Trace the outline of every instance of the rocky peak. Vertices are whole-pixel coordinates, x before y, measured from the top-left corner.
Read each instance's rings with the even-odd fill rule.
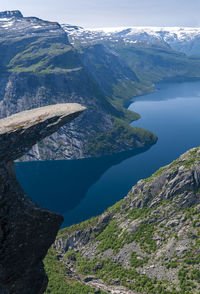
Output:
[[[0,12],[0,18],[9,18],[14,17],[23,18],[23,17],[22,13],[18,10],[13,10],[9,11],[4,11]]]
[[[20,113],[4,119],[0,120],[0,245],[0,293],[9,294],[13,293],[18,294],[40,294],[44,292],[46,288],[48,280],[44,270],[42,261],[46,254],[49,247],[55,239],[58,230],[62,222],[62,216],[40,207],[29,198],[20,187],[16,179],[13,163],[13,160],[24,154],[38,141],[58,130],[62,126],[67,123],[76,118],[85,108],[77,104],[59,104],[31,110]]]
[[[22,13],[18,10],[14,10],[12,11],[6,11],[0,12],[0,18],[10,18],[14,17],[19,18],[23,18],[23,17]]]
[[[23,36],[30,38],[30,33],[32,38],[34,33],[35,35],[34,37],[58,37],[56,38],[66,36],[66,34],[59,24],[55,22],[45,21],[40,19],[36,17],[23,17],[23,16],[20,11],[15,10],[17,11],[10,11],[0,12],[0,36],[4,38],[10,38],[11,35],[14,38],[18,37]]]

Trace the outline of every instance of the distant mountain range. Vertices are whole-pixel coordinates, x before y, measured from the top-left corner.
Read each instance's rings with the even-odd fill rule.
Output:
[[[91,28],[85,29],[81,27],[65,25],[62,25],[66,32],[70,35],[73,40],[78,38],[84,40],[83,42],[99,42],[111,40],[117,42],[124,41],[125,43],[132,44],[143,41],[148,42],[157,42],[166,43],[171,46],[172,49],[182,52],[188,55],[195,55],[200,54],[200,27],[136,27],[109,27],[93,29]]]

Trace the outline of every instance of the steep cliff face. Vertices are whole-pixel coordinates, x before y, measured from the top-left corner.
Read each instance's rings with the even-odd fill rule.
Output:
[[[38,141],[58,130],[60,127],[74,119],[85,109],[77,104],[60,104],[53,106],[49,106],[20,113],[4,119],[0,120],[0,220],[0,293],[9,294],[28,294],[40,294],[44,292],[46,288],[48,280],[44,271],[42,261],[45,256],[48,249],[54,240],[63,218],[57,214],[40,207],[30,199],[25,194],[17,182],[13,165],[13,161],[23,155]]]
[[[115,50],[105,46],[102,43],[91,45],[83,46],[80,51],[80,57],[84,65],[105,94],[115,100],[120,99],[123,101],[125,98],[132,98],[140,81],[134,71],[128,66],[123,61],[118,54],[116,54]],[[129,92],[129,96],[127,97],[127,92]]]
[[[133,120],[138,118],[139,116],[115,104],[109,99],[106,96],[82,62],[76,49],[69,43],[67,34],[58,23],[46,21],[33,17],[23,17],[20,12],[15,11],[0,13],[0,53],[1,57],[0,64],[1,69],[0,74],[0,117],[4,117],[22,111],[51,104],[77,102],[87,107],[87,111],[83,113],[83,120],[78,119],[35,146],[24,158],[28,160],[81,158],[102,154],[100,148],[91,154],[90,149],[90,141],[94,142],[98,136],[115,130],[115,118],[121,119],[127,124]],[[117,146],[116,152],[126,150],[130,150],[138,147],[137,144],[132,144],[131,139],[138,140],[138,136],[133,129],[129,137],[129,144],[121,144]],[[141,137],[141,145],[146,144]],[[111,145],[106,152],[111,153]],[[119,130],[118,137],[124,132]],[[154,137],[151,143],[155,143],[156,138]]]
[[[166,294],[193,293],[199,293],[200,285],[200,255],[199,251],[200,229],[200,220],[199,216],[200,206],[200,148],[196,148],[187,152],[169,165],[162,168],[150,177],[137,183],[125,198],[111,207],[102,215],[80,224],[61,230],[55,243],[54,249],[59,257],[60,261],[66,268],[68,278],[75,278],[80,280],[83,285],[90,285],[95,289],[96,287],[110,293],[162,293]],[[46,262],[48,266],[48,259],[52,254],[51,250]]]

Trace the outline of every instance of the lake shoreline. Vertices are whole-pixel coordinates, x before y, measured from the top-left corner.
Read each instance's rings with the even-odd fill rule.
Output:
[[[65,219],[63,227],[80,222],[100,214],[111,205],[125,197],[135,183],[139,180],[150,176],[158,169],[174,160],[187,150],[200,145],[200,139],[197,135],[200,127],[200,118],[198,112],[200,105],[200,83],[183,83],[159,85],[159,90],[153,93],[136,98],[132,105],[137,112],[141,114],[141,119],[133,122],[133,126],[149,129],[158,135],[158,142],[152,146],[137,153],[119,153],[100,157],[65,161],[28,162],[24,163],[16,163],[17,174],[18,180],[25,191],[36,202],[46,208],[62,214]]]

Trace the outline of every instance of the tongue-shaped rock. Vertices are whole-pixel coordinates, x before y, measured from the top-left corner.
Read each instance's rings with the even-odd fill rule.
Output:
[[[13,161],[27,152],[35,143],[56,131],[65,124],[76,118],[85,108],[77,104],[59,104],[35,109],[19,113],[1,120],[0,121],[0,294],[40,294],[44,292],[46,288],[48,280],[44,270],[42,261],[46,254],[48,249],[55,239],[58,230],[62,222],[62,216],[42,208],[28,198],[17,182],[13,165]]]

